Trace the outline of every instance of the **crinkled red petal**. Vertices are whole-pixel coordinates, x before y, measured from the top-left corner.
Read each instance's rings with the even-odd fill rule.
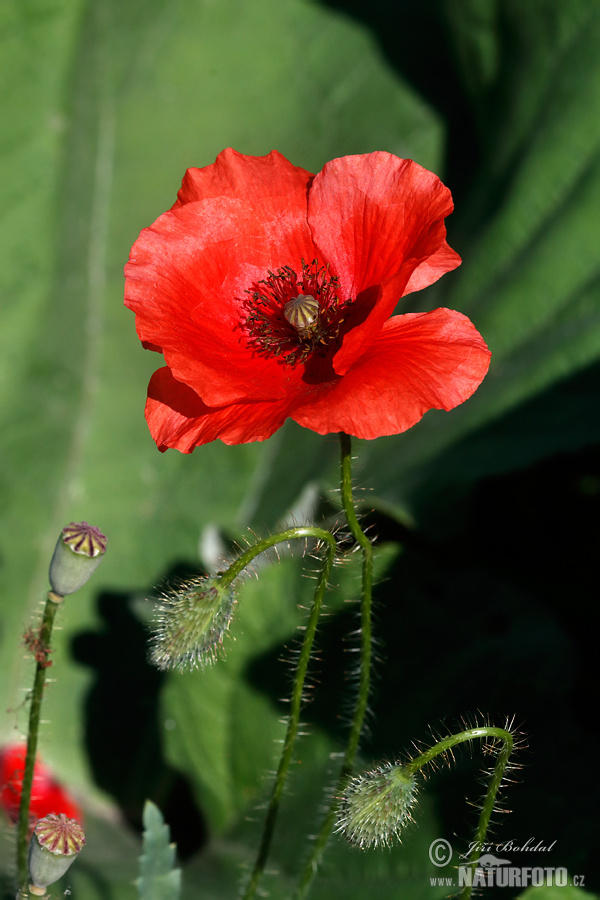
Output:
[[[491,354],[481,336],[467,317],[458,312],[442,308],[426,313],[400,315],[388,320],[377,338],[361,358],[344,377],[320,395],[313,396],[307,404],[294,410],[292,418],[300,424],[322,434],[343,431],[359,438],[369,439],[403,432],[418,422],[429,409],[452,409],[472,395],[488,371]]]
[[[231,404],[221,408],[208,407],[190,387],[175,380],[169,369],[165,366],[154,373],[149,384],[145,415],[152,436],[161,452],[173,447],[184,453],[191,453],[195,447],[219,439],[228,444],[238,444],[266,440],[282,425],[289,413],[289,402],[284,400],[242,404]]]
[[[317,255],[306,220],[306,194],[312,176],[275,153],[263,158],[244,157],[231,151],[227,159],[199,171],[189,178],[184,193],[186,201],[162,216],[149,228],[144,230],[134,245],[126,269],[125,304],[135,311],[137,332],[144,345],[161,349],[176,379],[191,386],[211,407],[250,400],[274,400],[285,396],[290,376],[273,357],[257,355],[247,347],[241,327],[246,290],[281,266],[290,265],[300,272],[302,259],[309,261]],[[225,161],[229,161],[230,193],[243,185],[244,196],[214,195],[223,178]],[[208,196],[197,200],[205,181]]]
[[[298,183],[306,188],[313,178],[313,174],[291,163],[277,151],[259,157],[244,155],[231,148],[227,148],[218,155],[214,163],[202,168],[189,168],[186,172],[173,209],[191,202],[219,197],[241,198],[252,197],[258,214],[262,204],[265,214],[270,218],[273,207],[284,209],[288,199],[289,186]]]
[[[350,327],[335,358],[334,369],[342,376],[373,341],[401,297],[409,291],[423,288],[460,263],[460,257],[447,246],[444,218],[452,212],[453,206],[450,192],[434,174],[410,160],[402,160],[384,151],[345,157],[329,162],[315,178],[309,193],[308,216],[315,242],[339,279],[341,296],[355,298],[348,319]]]

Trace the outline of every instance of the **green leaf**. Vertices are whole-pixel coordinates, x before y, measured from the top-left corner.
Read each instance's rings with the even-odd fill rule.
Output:
[[[449,221],[449,240],[464,258],[460,270],[445,276],[435,290],[411,297],[401,308],[421,310],[440,305],[461,310],[471,318],[492,349],[492,366],[483,384],[471,399],[451,413],[429,412],[421,423],[406,434],[360,445],[360,460],[381,499],[417,516],[436,511],[441,495],[484,475],[526,465],[552,452],[569,450],[600,438],[600,420],[594,413],[598,395],[598,364],[600,360],[600,272],[597,249],[600,239],[600,120],[593,113],[600,101],[600,17],[597,4],[584,0],[575,4],[501,2],[487,5],[460,1],[449,3],[450,46],[458,51],[458,74],[465,86],[480,146],[462,198],[456,197],[456,211]],[[474,149],[465,143],[454,148],[469,161]]]
[[[140,858],[140,874],[137,880],[138,894],[141,900],[178,900],[181,890],[181,871],[174,866],[176,848],[170,841],[170,832],[159,809],[150,801],[146,801],[143,816],[144,825],[143,852]]]

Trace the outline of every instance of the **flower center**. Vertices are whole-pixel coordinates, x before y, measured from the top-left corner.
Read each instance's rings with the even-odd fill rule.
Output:
[[[316,259],[309,265],[302,259],[302,272],[298,275],[290,266],[285,266],[276,272],[268,271],[268,277],[258,282],[246,292],[248,296],[243,303],[246,313],[242,325],[248,344],[255,352],[265,355],[279,357],[285,364],[290,365],[305,361],[314,353],[320,356],[326,356],[332,344],[338,343],[340,327],[345,319],[345,309],[351,301],[341,301],[337,295],[338,279],[330,275],[327,267],[320,267]]]

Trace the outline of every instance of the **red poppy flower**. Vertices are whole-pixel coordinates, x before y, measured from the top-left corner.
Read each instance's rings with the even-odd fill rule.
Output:
[[[51,813],[63,814],[82,823],[81,809],[68,793],[53,776],[49,769],[38,759],[35,763],[30,805],[30,819],[33,823]],[[4,746],[0,751],[0,805],[15,824],[18,819],[27,746],[24,743]]]
[[[453,209],[450,192],[435,175],[415,163],[383,152],[334,159],[317,176],[295,166],[275,151],[264,157],[244,156],[228,148],[207,168],[187,170],[176,204],[139,235],[126,266],[125,304],[135,312],[137,332],[145,347],[163,353],[167,364],[152,375],[145,414],[158,449],[174,447],[184,452],[218,438],[230,445],[269,438],[288,417],[320,434],[342,431],[366,439],[398,433],[410,428],[431,408],[451,409],[470,397],[487,372],[490,354],[481,336],[464,315],[447,309],[391,316],[400,297],[425,287],[461,263],[458,255],[447,245],[444,219]]]

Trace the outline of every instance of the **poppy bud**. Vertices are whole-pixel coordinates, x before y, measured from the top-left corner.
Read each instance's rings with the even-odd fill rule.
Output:
[[[390,846],[395,838],[399,838],[401,828],[411,820],[410,808],[415,803],[417,787],[414,774],[407,775],[402,765],[386,764],[352,779],[348,782],[342,798],[335,831],[343,833],[349,842],[363,849],[380,846]]]
[[[75,819],[70,819],[65,815],[51,813],[36,823],[30,844],[29,865],[31,883],[30,892],[37,895],[43,895],[47,886],[57,881],[68,869],[84,846],[85,838],[83,830]]]
[[[96,527],[83,523],[71,523],[64,527],[59,538],[50,564],[49,577],[52,590],[59,598],[74,593],[86,583],[99,564],[106,550],[107,544],[106,538]]]
[[[235,605],[235,597],[231,585],[223,586],[218,576],[209,577],[204,576],[187,581],[177,589],[162,596],[156,620],[152,628],[153,633],[150,659],[159,669],[166,670],[175,668],[188,669],[213,663],[229,626]]]

